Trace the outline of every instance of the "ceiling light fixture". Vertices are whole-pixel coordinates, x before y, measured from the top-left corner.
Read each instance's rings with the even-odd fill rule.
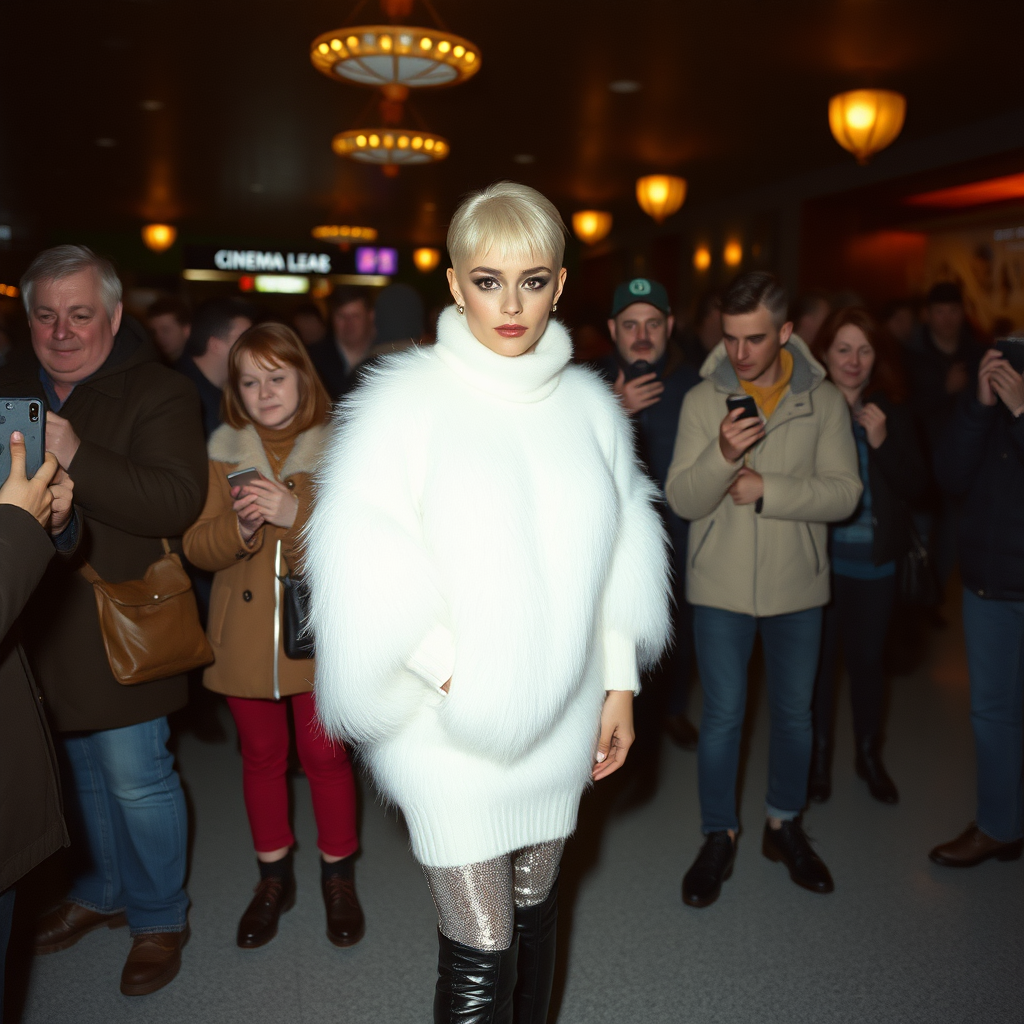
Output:
[[[168,250],[175,242],[178,233],[174,226],[161,223],[152,223],[144,226],[141,230],[142,239],[147,248],[156,253],[162,253]]]
[[[445,158],[450,152],[449,142],[442,137],[431,133],[398,129],[387,127],[355,129],[339,133],[333,137],[332,146],[336,154],[364,163],[384,165],[386,173],[390,166],[396,172],[399,167],[436,162]]]
[[[331,224],[314,227],[311,232],[312,237],[319,240],[342,243],[352,241],[362,241],[371,242],[376,240],[378,236],[377,229],[370,227]]]
[[[609,233],[612,227],[613,221],[612,215],[606,211],[587,210],[577,212],[572,215],[573,231],[580,240],[588,245],[594,245],[604,239]]]
[[[633,80],[617,80],[609,83],[608,87],[611,92],[618,94],[631,94],[640,91],[642,85],[638,82]]]
[[[712,260],[711,252],[707,245],[701,244],[694,250],[693,263],[694,267],[697,271],[702,273],[706,271],[710,268]]]
[[[423,247],[413,251],[413,261],[417,269],[423,273],[428,273],[434,270],[439,264],[441,253],[437,248]]]
[[[906,98],[899,93],[880,89],[860,89],[834,95],[829,102],[829,126],[836,141],[855,156],[860,164],[866,164],[871,156],[890,145],[899,135],[904,123],[906,111]]]
[[[640,207],[659,224],[674,213],[679,210],[685,200],[687,189],[687,183],[683,178],[669,175],[649,175],[638,179],[636,183],[636,196]]]
[[[730,267],[738,267],[742,261],[743,255],[743,250],[742,245],[738,239],[729,239],[726,244],[723,251],[723,259],[726,265]]]

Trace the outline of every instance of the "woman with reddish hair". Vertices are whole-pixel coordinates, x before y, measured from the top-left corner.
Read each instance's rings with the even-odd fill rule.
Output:
[[[864,308],[852,307],[832,312],[816,335],[811,350],[849,403],[864,493],[851,519],[830,526],[832,598],[824,613],[821,656],[813,706],[814,742],[809,789],[809,798],[822,802],[830,797],[835,671],[841,646],[849,679],[856,741],[856,770],[876,799],[888,803],[898,802],[898,792],[881,759],[884,682],[882,654],[896,595],[896,565],[910,546],[911,514],[909,503],[917,499],[927,486],[927,472],[909,412],[903,405],[905,390],[897,346]]]
[[[329,399],[298,336],[283,324],[265,323],[246,330],[232,347],[222,403],[223,424],[209,438],[209,493],[201,516],[184,536],[184,550],[191,563],[214,574],[208,630],[216,661],[204,673],[204,686],[225,696],[238,730],[243,762],[243,791],[261,878],[238,927],[237,944],[244,949],[262,946],[276,935],[280,914],[293,906],[295,895],[286,777],[289,747],[288,702],[294,719],[296,745],[310,788],[317,826],[328,939],[337,946],[351,946],[363,936],[364,923],[354,886],[352,860],[358,848],[353,773],[344,745],[327,737],[317,722],[313,697],[314,659],[287,657],[284,646],[282,577],[300,571],[299,535],[310,514],[312,483],[328,434]],[[233,486],[228,474],[253,469],[259,475],[242,486]]]

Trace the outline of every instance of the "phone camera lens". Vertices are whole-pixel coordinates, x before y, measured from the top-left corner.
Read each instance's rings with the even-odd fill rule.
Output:
[[[10,411],[14,410],[14,405],[12,402],[8,402],[6,403],[5,404],[5,408]]]
[[[40,410],[40,405],[36,403],[32,403],[29,410],[30,414],[30,421],[34,423],[39,422]]]

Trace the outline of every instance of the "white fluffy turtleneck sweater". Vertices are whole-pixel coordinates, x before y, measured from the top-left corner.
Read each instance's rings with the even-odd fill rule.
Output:
[[[317,660],[314,691],[321,720],[330,734],[361,744],[379,786],[405,813],[416,858],[427,866],[453,866],[477,862],[573,832],[580,795],[589,782],[605,689],[638,689],[638,666],[657,659],[669,632],[667,558],[654,487],[636,465],[629,423],[605,385],[587,369],[569,365],[571,344],[565,328],[552,320],[534,351],[517,358],[501,357],[477,341],[453,306],[439,317],[437,346],[390,355],[346,401],[338,416],[306,538]]]

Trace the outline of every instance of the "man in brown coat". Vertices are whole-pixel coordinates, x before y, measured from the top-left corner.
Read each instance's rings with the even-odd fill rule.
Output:
[[[119,685],[111,672],[103,644],[92,586],[77,570],[86,559],[102,579],[114,582],[139,579],[162,554],[161,537],[175,542],[202,510],[207,482],[206,458],[197,396],[193,384],[158,362],[140,326],[122,318],[121,285],[111,264],[82,246],[64,245],[43,252],[33,261],[21,282],[38,368],[33,376],[3,384],[7,394],[38,395],[48,400],[46,444],[72,479],[85,525],[78,560],[52,566],[29,608],[26,647],[72,770],[67,800],[76,802],[83,827],[74,844],[85,856],[67,899],[41,920],[36,938],[37,954],[67,949],[92,929],[128,922],[134,941],[120,980],[123,994],[145,995],[167,984],[178,973],[187,932],[188,897],[184,891],[187,823],[183,792],[167,746],[167,715],[185,704],[187,692],[183,675],[128,687]]]
[[[71,533],[68,546],[72,547],[78,532],[73,522],[72,488],[51,454],[31,479],[27,478],[24,439],[0,431],[0,446],[10,443],[11,473],[0,488],[0,1008],[3,1004],[4,963],[10,928],[17,880],[69,841],[63,820],[54,752],[40,699],[19,642],[17,620],[55,553],[54,544],[43,528],[49,525],[53,534]],[[63,480],[58,484],[54,479],[59,472]]]

